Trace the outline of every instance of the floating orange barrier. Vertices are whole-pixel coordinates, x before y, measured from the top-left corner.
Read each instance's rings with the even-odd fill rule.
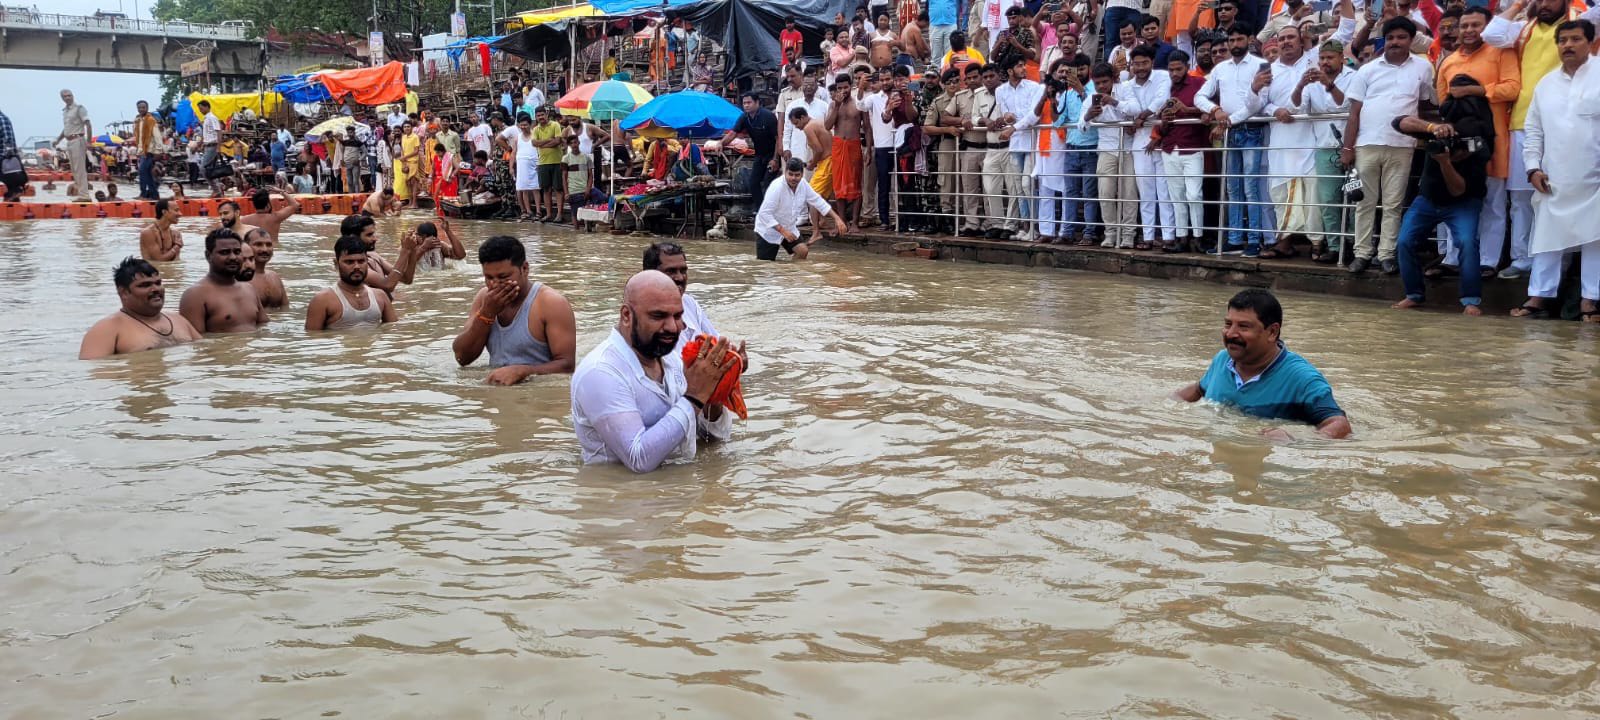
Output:
[[[127,218],[154,218],[154,202],[128,199],[95,203],[59,202],[28,202],[0,203],[0,220]],[[344,194],[340,195],[295,195],[301,206],[301,213],[309,215],[332,214],[342,216],[358,213],[369,194]],[[246,202],[238,198],[210,198],[199,197],[178,199],[177,207],[184,217],[216,217],[221,203],[230,200],[240,203]],[[286,205],[284,200],[274,198],[274,206],[280,208]]]
[[[0,202],[0,220],[18,220],[22,219],[23,203],[11,202]]]

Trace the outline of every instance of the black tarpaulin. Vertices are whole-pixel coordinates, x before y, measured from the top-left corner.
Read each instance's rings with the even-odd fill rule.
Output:
[[[844,12],[847,0],[787,0],[780,2],[769,0],[709,0],[697,4],[666,10],[669,18],[681,17],[695,24],[706,37],[719,41],[727,51],[727,75],[730,80],[779,69],[781,55],[778,36],[788,19],[794,19],[804,39],[803,53],[810,67],[815,68],[822,58],[820,43],[831,28],[836,16]]]
[[[515,56],[537,61],[565,59],[573,55],[568,33],[568,28],[571,21],[562,21],[528,27],[503,37],[489,45],[492,49],[502,51]]]

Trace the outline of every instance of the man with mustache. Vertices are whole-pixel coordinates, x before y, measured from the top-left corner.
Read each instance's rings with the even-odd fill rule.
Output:
[[[307,308],[305,328],[308,332],[324,330],[340,330],[359,327],[374,327],[397,320],[397,314],[387,294],[367,286],[365,282],[368,266],[366,246],[356,237],[346,236],[340,238],[334,245],[335,267],[340,280],[332,287],[323,290],[313,297]]]
[[[1516,0],[1504,4],[1504,10],[1487,24],[1481,34],[1482,41],[1493,47],[1515,52],[1518,58],[1520,77],[1520,90],[1511,110],[1509,127],[1511,144],[1506,183],[1510,204],[1512,263],[1498,274],[1501,279],[1513,279],[1528,276],[1532,262],[1530,253],[1517,251],[1529,247],[1534,217],[1533,199],[1535,190],[1527,178],[1529,168],[1523,165],[1526,138],[1525,123],[1535,88],[1544,77],[1562,65],[1557,49],[1556,26],[1563,21],[1577,19],[1579,11],[1564,0]],[[1530,3],[1533,18],[1525,20],[1517,20]]]
[[[1586,19],[1563,22],[1556,30],[1561,66],[1539,81],[1525,122],[1526,144],[1523,152],[1527,179],[1537,193],[1535,224],[1538,229],[1529,249],[1533,252],[1529,285],[1529,298],[1512,316],[1534,318],[1547,316],[1558,291],[1567,255],[1576,249],[1581,253],[1580,316],[1585,323],[1600,322],[1600,234],[1594,223],[1595,196],[1600,193],[1600,143],[1597,139],[1595,119],[1600,113],[1600,62],[1590,57],[1596,27]]]
[[[571,381],[573,423],[585,464],[620,463],[635,473],[651,472],[669,457],[693,460],[700,432],[725,440],[731,431],[732,414],[723,412],[715,422],[706,418],[706,405],[733,358],[727,337],[701,346],[701,352],[686,369],[677,346],[684,328],[684,309],[679,289],[667,275],[653,269],[636,273],[626,284],[618,321],[609,337],[585,357]]]
[[[470,365],[487,349],[492,370],[485,382],[496,385],[515,385],[534,375],[573,373],[576,346],[574,313],[568,300],[560,293],[542,283],[530,281],[525,249],[518,239],[508,236],[494,236],[483,242],[478,252],[486,287],[477,292],[465,327],[453,342],[453,351],[460,366]]]
[[[181,234],[175,226],[181,215],[176,200],[161,199],[154,203],[154,222],[140,231],[140,242],[141,254],[146,261],[172,261],[178,258],[183,246]]]
[[[257,291],[265,308],[272,309],[283,308],[287,303],[286,291],[281,276],[275,271],[267,269],[267,265],[275,254],[275,240],[266,228],[257,227],[248,231],[244,238],[247,248],[246,267],[250,270],[248,278],[241,273],[240,280],[250,282]]]
[[[1331,439],[1346,438],[1353,431],[1345,413],[1335,401],[1329,384],[1319,371],[1302,357],[1286,349],[1281,339],[1282,308],[1277,299],[1267,290],[1252,288],[1240,292],[1228,301],[1223,333],[1224,350],[1216,354],[1202,379],[1173,393],[1173,398],[1194,403],[1204,398],[1257,417],[1298,421],[1316,426],[1318,434]],[[1287,433],[1276,427],[1262,434],[1287,440]]]
[[[218,205],[217,224],[212,226],[209,230],[228,229],[242,238],[246,236],[248,232],[256,227],[242,221],[241,209],[239,204],[233,200],[226,200]]]
[[[348,216],[340,223],[340,236],[355,236],[361,239],[366,247],[369,266],[366,282],[373,287],[383,290],[392,296],[399,283],[409,284],[413,282],[417,256],[422,252],[439,247],[438,243],[424,243],[425,248],[419,248],[414,233],[409,233],[401,240],[401,250],[396,263],[392,264],[375,251],[378,242],[376,223],[372,217],[357,214]]]
[[[209,272],[202,280],[184,292],[180,300],[180,313],[200,333],[228,333],[253,331],[267,324],[269,319],[254,288],[247,282],[239,282],[238,277],[243,266],[244,243],[238,234],[227,228],[219,228],[208,233],[205,239],[205,256],[209,265]]]
[[[1227,209],[1227,246],[1223,253],[1255,257],[1259,255],[1265,237],[1270,234],[1269,218],[1257,179],[1264,174],[1266,164],[1263,149],[1266,136],[1266,122],[1250,121],[1267,103],[1265,92],[1273,77],[1265,60],[1248,52],[1254,34],[1240,25],[1233,25],[1228,34],[1229,60],[1217,64],[1195,97],[1195,107],[1210,116],[1216,125],[1226,130],[1228,151],[1224,155],[1226,173]]]
[[[87,360],[166,347],[200,339],[201,335],[181,314],[164,311],[164,292],[159,270],[145,260],[129,256],[114,268],[113,279],[122,306],[119,311],[106,316],[91,327],[82,340],[79,359]]]

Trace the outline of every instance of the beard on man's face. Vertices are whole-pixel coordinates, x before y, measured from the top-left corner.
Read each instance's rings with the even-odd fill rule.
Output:
[[[636,318],[631,325],[631,343],[634,349],[646,358],[657,359],[664,357],[673,351],[676,346],[679,334],[675,332],[658,332],[648,339],[641,336],[639,324]]]
[[[242,282],[248,282],[255,276],[256,272],[255,267],[253,262],[242,263],[240,268],[235,274],[235,280]]]

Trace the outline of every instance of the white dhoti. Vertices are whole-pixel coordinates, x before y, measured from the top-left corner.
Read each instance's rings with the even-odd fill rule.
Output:
[[[516,160],[516,175],[515,182],[517,191],[535,191],[540,189],[537,173],[538,155],[517,155]]]

